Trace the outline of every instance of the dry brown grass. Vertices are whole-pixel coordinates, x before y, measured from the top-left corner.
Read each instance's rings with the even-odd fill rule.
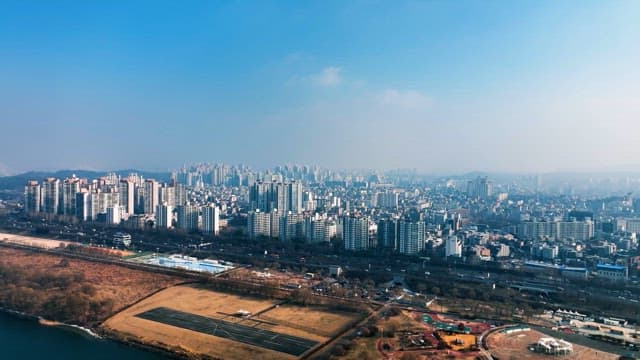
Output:
[[[193,285],[195,286],[176,286],[165,290],[135,305],[118,315],[133,315],[161,306],[168,307],[173,309],[205,316],[219,318],[224,316],[218,313],[234,313],[240,310],[244,310],[254,313],[267,308],[277,303],[272,300],[255,298],[226,293],[218,292]]]
[[[495,356],[501,359],[513,359],[546,360],[552,358],[548,355],[534,353],[528,349],[529,345],[535,343],[542,337],[550,337],[534,330],[526,332],[519,332],[511,334],[506,334],[497,332],[489,336],[488,341],[490,352]],[[573,344],[574,353],[559,358],[570,360],[615,360],[620,356],[613,354],[599,351],[579,345]]]
[[[135,305],[107,320],[103,326],[108,330],[137,339],[145,343],[157,345],[166,348],[181,348],[193,354],[204,354],[215,358],[234,359],[287,359],[296,357],[290,355],[228,339],[200,333],[138,318],[135,315],[157,307],[166,307],[177,310],[232,322],[239,322],[259,328],[318,341],[323,341],[329,338],[314,329],[335,331],[358,318],[356,314],[336,313],[319,308],[302,308],[290,305],[274,307],[255,319],[272,322],[278,325],[260,324],[250,319],[243,319],[223,314],[232,314],[244,310],[255,313],[268,309],[276,304],[277,301],[213,291],[202,287],[192,286],[177,286],[165,290]]]
[[[280,324],[272,329],[274,331],[321,341],[325,340],[356,321],[359,317],[357,314],[337,311],[333,311],[329,312],[325,309],[313,307],[303,307],[291,305],[282,305],[268,311],[257,318]]]
[[[454,350],[458,351],[471,348],[471,346],[476,344],[476,336],[474,335],[463,334],[445,335],[442,331],[440,337]],[[455,344],[458,340],[462,341],[462,344]]]
[[[87,261],[61,256],[0,247],[0,262],[9,266],[23,268],[32,273],[52,274],[63,273],[78,273],[83,274],[86,283],[94,286],[96,290],[95,299],[112,299],[114,312],[119,310],[162,288],[179,283],[185,280],[176,277],[127,268],[121,266]],[[67,265],[61,266],[63,258],[67,261]],[[52,295],[56,290],[49,290],[48,295]]]

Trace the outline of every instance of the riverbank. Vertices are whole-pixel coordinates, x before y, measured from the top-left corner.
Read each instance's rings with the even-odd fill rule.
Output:
[[[86,338],[109,341],[120,344],[127,347],[139,349],[142,351],[155,354],[159,356],[163,359],[191,359],[193,354],[187,353],[176,349],[176,351],[170,351],[158,346],[148,344],[132,339],[124,337],[117,333],[104,330],[99,324],[96,328],[88,328],[73,324],[67,324],[45,319],[39,316],[26,313],[10,309],[4,307],[0,307],[0,313],[14,318],[30,322],[42,327],[59,329],[63,331],[80,335]]]
[[[91,329],[77,325],[73,324],[67,324],[49,320],[39,317],[37,322],[41,325],[46,326],[56,327],[64,329],[75,332],[98,339],[102,339],[102,337]]]
[[[36,322],[40,325],[50,327],[54,327],[74,332],[97,339],[101,339],[104,338],[92,329],[73,324],[67,324],[56,321],[48,320],[39,316],[30,314],[23,312],[3,307],[0,307],[0,312],[22,319],[31,321]]]
[[[0,306],[27,314],[36,315],[53,322],[44,325],[76,324],[83,331],[94,328],[104,320],[151,294],[163,288],[184,282],[183,278],[129,268],[113,264],[108,264],[66,257],[62,254],[52,254],[0,246]]]
[[[106,263],[67,257],[62,254],[52,254],[0,245],[0,311],[16,318],[26,320],[44,328],[60,329],[70,333],[79,334],[88,339],[110,341],[129,347],[133,347],[156,354],[164,358],[187,358],[186,354],[172,353],[161,348],[128,339],[106,332],[101,326],[103,321],[166,288],[185,282],[185,278]]]
[[[103,337],[99,339],[67,328],[55,326],[45,326],[39,323],[36,317],[3,308],[0,312],[0,358],[5,359],[38,360],[45,358],[49,360],[110,360],[114,359],[123,360],[165,360],[171,358],[160,353],[148,351]]]

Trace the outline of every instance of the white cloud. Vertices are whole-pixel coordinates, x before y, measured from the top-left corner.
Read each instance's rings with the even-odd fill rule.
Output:
[[[304,53],[300,52],[293,52],[286,54],[286,55],[283,60],[284,63],[289,65],[292,64],[301,62],[307,59],[307,57]]]
[[[318,86],[329,87],[338,85],[343,81],[341,74],[340,74],[342,69],[339,67],[325,67],[319,74],[311,75],[311,80],[313,84]]]
[[[426,95],[416,90],[408,90],[386,89],[378,97],[381,104],[388,106],[392,106],[404,109],[416,110],[429,108],[432,103],[432,99]]]

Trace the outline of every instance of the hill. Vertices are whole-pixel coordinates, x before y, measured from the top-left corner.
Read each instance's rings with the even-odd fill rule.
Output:
[[[41,181],[46,178],[51,177],[62,179],[72,176],[74,174],[80,178],[96,179],[107,174],[112,171],[72,170],[60,170],[55,172],[47,171],[31,171],[17,175],[0,177],[0,190],[15,190],[22,191],[27,181],[32,180],[36,180]],[[131,169],[126,169],[114,171],[117,175],[125,176],[131,173],[137,173],[146,178],[152,178],[164,182],[168,182],[171,176],[170,172],[154,172]]]

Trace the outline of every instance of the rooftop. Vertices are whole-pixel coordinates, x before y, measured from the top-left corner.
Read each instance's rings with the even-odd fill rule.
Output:
[[[625,266],[610,264],[598,264],[596,269],[609,270],[623,271],[627,268]]]

